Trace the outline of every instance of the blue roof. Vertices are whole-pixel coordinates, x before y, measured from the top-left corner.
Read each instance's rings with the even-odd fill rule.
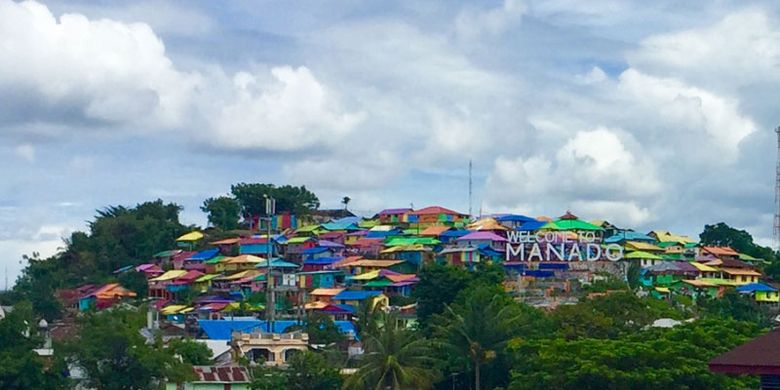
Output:
[[[398,229],[391,229],[393,230],[385,231],[370,231],[366,234],[365,238],[383,238],[383,239],[390,236],[397,235],[402,232]]]
[[[309,259],[304,261],[304,264],[309,265],[329,265],[343,259],[343,257],[319,257],[321,258],[317,258]]]
[[[334,221],[323,224],[321,226],[323,229],[331,231],[348,230],[359,230],[355,223],[349,220],[344,221],[338,220],[340,221]]]
[[[605,243],[615,243],[623,241],[655,241],[655,239],[645,234],[640,233],[632,231],[621,231],[612,236],[609,237],[604,240]]]
[[[524,223],[519,227],[516,229],[519,231],[535,231],[539,229],[546,224],[548,223],[544,221],[539,221],[533,220],[535,221],[529,221]]]
[[[355,291],[345,290],[338,294],[331,299],[337,301],[342,300],[349,301],[364,300],[368,298],[377,296],[381,294],[381,291],[375,291],[365,290]]]
[[[525,276],[539,277],[542,278],[549,277],[553,277],[554,275],[553,271],[545,270],[527,270],[522,273]]]
[[[248,244],[240,245],[240,251],[239,249],[240,254],[261,254],[267,257],[268,249],[268,244],[263,243],[259,244]]]
[[[219,249],[217,248],[210,248],[212,249],[207,249],[196,253],[188,258],[187,260],[198,261],[203,261],[208,260],[214,257],[219,253]]]
[[[266,321],[262,320],[238,320],[232,321],[228,319],[224,320],[198,320],[199,325],[206,334],[209,339],[216,340],[230,340],[232,331],[237,331],[250,332],[255,329],[267,331]],[[283,333],[286,329],[296,325],[302,325],[298,321],[292,320],[279,320],[273,322],[272,333]],[[353,323],[349,321],[333,321],[342,333],[351,333],[357,335],[357,331]]]
[[[521,215],[507,214],[509,215],[505,215],[497,217],[496,220],[500,222],[529,222],[536,221],[536,219],[531,217]]]
[[[505,256],[505,253],[503,252],[498,251],[494,249],[488,245],[483,245],[478,248],[479,253],[484,256],[493,257],[501,257]]]
[[[314,248],[305,249],[302,253],[303,255],[323,253],[327,251],[332,251],[332,248],[324,247],[312,247]]]
[[[466,230],[449,230],[440,234],[440,237],[460,237],[470,233],[470,231]]]
[[[737,292],[775,292],[778,290],[762,283],[751,283],[736,287]]]

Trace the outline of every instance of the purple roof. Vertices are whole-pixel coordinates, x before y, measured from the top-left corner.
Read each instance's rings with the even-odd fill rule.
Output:
[[[488,240],[496,242],[506,242],[507,239],[489,231],[475,231],[462,236],[457,239],[459,241],[464,240],[462,241],[469,240]]]
[[[344,245],[332,241],[326,240],[319,240],[318,245],[318,246],[322,247],[331,248],[344,248]]]
[[[397,208],[393,209],[385,209],[379,212],[378,215],[384,215],[401,214],[413,211],[411,208]]]

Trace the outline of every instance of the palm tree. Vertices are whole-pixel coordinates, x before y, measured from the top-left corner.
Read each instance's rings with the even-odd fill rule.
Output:
[[[503,292],[487,287],[475,288],[463,304],[455,307],[446,306],[445,313],[440,325],[435,325],[435,331],[447,345],[448,349],[461,356],[466,356],[474,372],[475,390],[481,390],[481,367],[496,358],[516,332],[525,316],[520,307],[512,302]]]
[[[344,196],[341,202],[344,206],[344,210],[347,210],[348,205],[351,200],[352,199],[348,196]]]
[[[347,380],[346,389],[373,389],[377,390],[388,389],[398,390],[409,389],[430,389],[439,376],[438,372],[431,368],[437,361],[434,357],[433,342],[422,337],[417,333],[402,326],[397,317],[397,313],[382,313],[381,318],[381,324],[377,330],[376,334],[367,333],[363,334],[365,352],[362,358],[362,363],[356,373]]]

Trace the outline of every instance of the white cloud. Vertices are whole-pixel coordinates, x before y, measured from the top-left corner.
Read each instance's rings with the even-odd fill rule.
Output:
[[[189,95],[199,82],[198,77],[178,71],[166,55],[164,45],[148,25],[140,23],[127,24],[109,20],[90,20],[80,14],[65,14],[57,18],[42,4],[30,1],[19,3],[7,0],[0,0],[0,86],[8,91],[23,91],[39,95],[29,100],[45,111],[57,107],[74,108],[84,118],[111,122],[158,123],[173,125],[180,123],[187,107]]]
[[[604,219],[620,227],[626,227],[630,228],[646,224],[652,220],[652,214],[648,208],[639,206],[636,202],[630,201],[575,201],[571,203],[571,208],[579,213],[580,217],[588,216],[593,218]]]
[[[780,81],[778,69],[780,62],[780,29],[771,22],[767,12],[761,9],[750,8],[727,15],[715,24],[704,27],[654,35],[643,40],[639,48],[629,54],[628,58],[632,66],[654,74],[677,77],[701,85],[716,87],[734,91],[734,87],[756,82]]]
[[[738,108],[738,103],[736,99],[724,97],[703,89],[691,86],[674,79],[656,77],[644,74],[634,69],[629,69],[620,74],[618,89],[639,106],[653,113],[647,116],[655,116],[657,121],[667,123],[682,131],[696,134],[697,138],[702,138],[705,144],[711,144],[717,148],[712,157],[716,161],[734,161],[739,151],[739,144],[746,137],[757,130],[752,120],[742,115]]]
[[[28,144],[21,144],[23,145],[18,145],[15,149],[16,154],[27,162],[31,163],[35,162],[35,146]]]
[[[635,143],[630,136],[617,129],[602,128],[586,131],[579,131],[552,155],[538,155],[531,157],[498,157],[485,187],[487,199],[492,208],[503,206],[514,207],[531,199],[540,203],[553,204],[562,207],[584,200],[613,202],[619,199],[647,199],[659,193],[661,184],[652,161],[629,149],[629,145]]]
[[[499,7],[486,10],[468,8],[461,11],[456,19],[455,24],[457,34],[464,38],[474,39],[485,33],[495,35],[504,32],[511,24],[519,22],[527,11],[527,7],[524,1],[516,0],[504,0],[503,4]]]
[[[315,146],[334,145],[338,143],[359,123],[364,119],[365,113],[351,113],[342,111],[334,94],[318,81],[307,67],[294,68],[285,66],[273,68],[270,72],[274,80],[271,84],[261,84],[256,75],[244,72],[237,73],[234,78],[234,94],[221,110],[212,123],[213,133],[208,134],[213,143],[224,147],[238,149],[261,149],[283,151],[299,150]]]

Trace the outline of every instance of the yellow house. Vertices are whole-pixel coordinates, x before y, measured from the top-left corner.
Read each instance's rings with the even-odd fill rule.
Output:
[[[756,283],[761,275],[762,274],[758,272],[753,270],[748,269],[726,268],[721,268],[724,278],[725,278],[734,282],[741,285],[741,284]]]

